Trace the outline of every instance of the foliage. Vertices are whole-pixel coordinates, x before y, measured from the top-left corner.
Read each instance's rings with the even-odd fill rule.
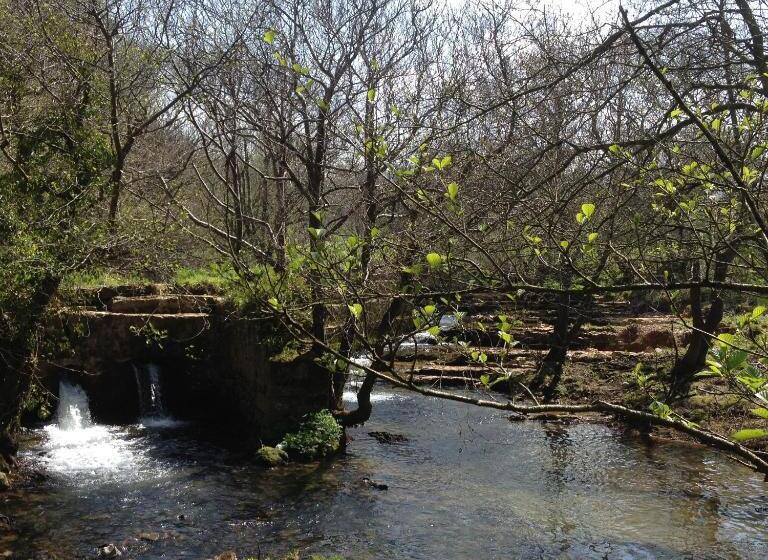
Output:
[[[707,364],[708,369],[705,375],[711,375],[724,379],[730,388],[753,405],[751,412],[753,416],[762,419],[764,427],[744,428],[732,434],[733,439],[740,441],[768,438],[768,373],[768,335],[765,331],[766,321],[766,306],[760,305],[737,318],[737,328],[735,334],[725,333],[719,335],[712,346]]]
[[[329,410],[325,410],[320,412],[309,414],[296,432],[287,434],[280,445],[290,456],[303,460],[314,460],[322,458],[335,452],[339,449],[341,439],[344,431]]]

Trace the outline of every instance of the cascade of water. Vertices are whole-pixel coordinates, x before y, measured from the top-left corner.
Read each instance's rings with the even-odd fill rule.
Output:
[[[136,379],[139,394],[140,412],[143,417],[161,417],[165,415],[165,411],[163,406],[160,379],[160,374],[158,366],[154,364],[150,364],[139,366],[133,363],[133,368]]]
[[[60,382],[59,397],[59,403],[57,411],[57,422],[58,426],[61,430],[70,431],[80,430],[92,426],[88,398],[82,387],[62,381]]]

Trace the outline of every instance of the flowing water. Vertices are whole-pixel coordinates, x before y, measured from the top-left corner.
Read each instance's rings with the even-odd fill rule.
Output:
[[[599,424],[511,423],[504,414],[384,389],[376,395],[373,419],[364,427],[350,431],[354,440],[345,455],[320,465],[294,466],[266,471],[200,437],[193,425],[102,427],[89,422],[85,395],[76,386],[63,388],[58,423],[40,432],[41,442],[25,450],[22,460],[46,470],[49,479],[34,488],[0,497],[0,511],[14,519],[15,533],[5,539],[0,532],[0,556],[7,548],[23,559],[60,559],[93,558],[96,546],[111,543],[126,547],[122,559],[205,559],[229,549],[241,557],[284,553],[292,549],[359,559],[634,558],[765,558],[768,553],[768,484],[748,470],[708,450],[673,444],[648,445]],[[383,445],[368,433],[382,430],[406,436],[407,441]],[[388,490],[377,490],[363,479],[388,485]]]

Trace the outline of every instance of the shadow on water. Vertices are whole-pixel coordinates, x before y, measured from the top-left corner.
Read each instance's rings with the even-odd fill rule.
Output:
[[[768,500],[764,483],[747,470],[707,450],[673,445],[649,446],[597,424],[510,423],[503,414],[387,390],[377,396],[373,419],[364,427],[351,432],[353,440],[346,455],[319,465],[294,465],[269,472],[242,460],[242,454],[201,438],[194,427],[158,421],[131,427],[80,426],[91,434],[63,433],[58,426],[41,430],[41,442],[25,450],[23,460],[46,470],[50,476],[39,488],[6,496],[0,510],[14,519],[16,532],[12,541],[0,543],[22,558],[92,558],[95,547],[108,542],[127,546],[126,559],[184,558],[203,559],[232,548],[242,557],[260,551],[276,555],[294,548],[320,553],[335,553],[354,558],[460,558],[759,558],[768,553]],[[372,430],[402,434],[407,440],[385,445],[369,435]],[[383,492],[363,483],[364,477],[389,485]]]

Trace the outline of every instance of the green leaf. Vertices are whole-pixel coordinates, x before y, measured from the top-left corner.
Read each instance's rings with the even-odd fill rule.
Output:
[[[722,125],[722,121],[720,118],[715,118],[711,123],[712,130],[719,131]]]
[[[586,203],[581,205],[581,211],[586,218],[587,219],[591,218],[591,217],[594,213],[595,209],[595,205],[591,203]]]
[[[436,268],[442,265],[443,261],[443,257],[439,254],[434,252],[426,255],[426,260],[430,268]]]
[[[427,305],[422,308],[425,314],[425,315],[430,316],[434,314],[436,310],[436,306],[432,305]]]
[[[596,232],[592,232],[590,233],[589,233],[587,238],[589,243],[592,243],[597,240],[598,236],[598,233]]]
[[[764,408],[756,408],[749,411],[753,414],[759,417],[766,419],[768,419],[768,409]]]
[[[671,119],[672,118],[676,118],[677,117],[683,113],[682,109],[678,107],[679,108],[675,108],[670,114]]]
[[[367,98],[368,102],[373,103],[376,99],[376,90],[374,89],[369,89],[367,92]]]
[[[442,170],[450,166],[452,162],[452,158],[451,155],[447,155],[442,158],[433,158],[432,163],[433,167],[439,170]]]
[[[279,309],[280,305],[278,300],[274,297],[267,299],[267,302],[271,307],[275,309]]]
[[[720,345],[721,349],[726,349],[736,344],[736,336],[732,334],[728,333],[722,333],[717,336],[717,340],[721,343]]]
[[[512,335],[506,332],[500,331],[498,333],[500,337],[505,343],[510,344],[512,343]]]
[[[654,401],[649,407],[650,411],[655,415],[663,419],[668,419],[671,415],[672,411],[670,407],[666,404],[658,401]]]
[[[322,237],[326,230],[322,228],[315,228],[309,227],[311,228],[307,228],[307,230],[312,238],[314,239],[318,239]]]
[[[356,304],[348,305],[348,308],[350,312],[356,319],[360,317],[363,311],[363,306],[359,303],[354,303]]]
[[[482,374],[479,379],[481,383],[482,384],[487,387],[489,385],[490,381],[490,376],[487,374]]]
[[[457,197],[459,189],[459,185],[454,182],[452,182],[447,185],[447,189],[446,196],[451,200],[455,200]]]
[[[432,336],[437,337],[440,333],[440,327],[436,325],[428,329],[427,332]]]
[[[763,154],[765,150],[765,146],[759,145],[761,146],[757,146],[751,151],[750,156],[751,159],[757,159]]]
[[[567,250],[569,246],[570,242],[566,240],[562,240],[559,244],[560,246],[563,250]]]
[[[762,429],[743,429],[736,432],[731,435],[732,439],[739,441],[744,441],[768,437],[768,430]]]
[[[620,150],[620,146],[616,145],[618,144],[614,144],[610,146],[609,147],[609,151],[614,154],[618,153]]]
[[[265,43],[271,44],[273,43],[276,35],[276,31],[272,29],[268,29],[263,35],[263,39]]]
[[[766,307],[764,306],[757,306],[752,310],[751,317],[752,319],[756,319],[763,315],[766,311]]]

